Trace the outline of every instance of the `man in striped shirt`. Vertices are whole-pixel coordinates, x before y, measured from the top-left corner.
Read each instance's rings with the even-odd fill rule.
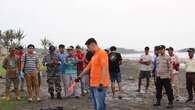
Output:
[[[36,100],[39,101],[40,101],[40,96],[39,98],[40,91],[38,77],[38,73],[40,69],[39,60],[38,56],[34,53],[35,49],[35,46],[31,44],[27,46],[28,50],[28,53],[24,55],[21,61],[21,70],[24,70],[26,83],[27,83],[28,101],[30,102],[34,101],[32,99],[32,82],[35,87]]]

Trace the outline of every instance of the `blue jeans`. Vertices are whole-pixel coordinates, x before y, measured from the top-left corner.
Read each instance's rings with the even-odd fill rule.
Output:
[[[97,88],[91,88],[91,93],[93,101],[95,108],[95,110],[106,110],[106,106],[105,102],[106,96],[106,88],[104,88],[101,92],[97,90],[99,89]]]

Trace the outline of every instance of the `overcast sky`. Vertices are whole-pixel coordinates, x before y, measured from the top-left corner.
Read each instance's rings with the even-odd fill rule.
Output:
[[[0,30],[15,29],[22,29],[26,33],[26,37],[23,41],[24,44],[32,43],[40,47],[40,40],[45,36],[57,45],[60,43],[66,44],[66,46],[79,44],[84,45],[85,41],[90,37],[95,37],[101,47],[107,47],[114,45],[127,48],[131,48],[141,50],[145,45],[152,47],[155,45],[164,44],[168,46],[172,46],[178,49],[188,47],[195,47],[195,0],[0,0]]]

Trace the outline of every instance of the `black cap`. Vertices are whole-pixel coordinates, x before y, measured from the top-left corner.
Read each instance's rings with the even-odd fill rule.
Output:
[[[165,50],[171,51],[174,51],[173,47],[170,47]]]
[[[195,50],[193,49],[195,48],[190,48],[186,51],[189,52],[193,52],[193,54]]]
[[[166,46],[165,45],[161,45],[160,44],[159,49],[166,49]]]

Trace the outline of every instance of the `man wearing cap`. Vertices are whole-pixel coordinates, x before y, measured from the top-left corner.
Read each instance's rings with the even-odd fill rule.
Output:
[[[189,48],[188,50],[188,54],[189,58],[185,60],[184,64],[185,63],[186,78],[186,86],[188,93],[189,96],[187,100],[186,99],[186,103],[193,101],[193,88],[195,88],[195,63],[194,52],[194,48]]]
[[[152,70],[152,75],[154,78],[154,82],[156,88],[156,78],[157,70],[156,72],[157,66],[157,61],[159,54],[159,46],[155,46],[154,49],[154,55],[152,59],[152,65],[153,63]]]
[[[158,48],[160,48],[159,52],[159,54],[160,52],[159,57],[157,61],[157,71],[156,86],[157,86],[156,89],[157,90],[156,95],[157,100],[156,104],[153,105],[155,106],[159,106],[161,105],[162,93],[163,88],[164,86],[169,102],[167,108],[173,108],[173,99],[174,101],[173,91],[171,83],[171,78],[172,74],[171,69],[170,57],[169,56],[165,54],[165,49],[167,48],[163,45],[162,45]]]
[[[62,99],[61,94],[62,89],[61,86],[61,80],[59,68],[60,64],[61,64],[59,56],[56,52],[55,50],[56,50],[54,46],[50,46],[49,49],[49,53],[44,57],[43,62],[43,66],[44,64],[47,68],[47,76],[48,80],[47,78],[48,86],[48,92],[50,93],[51,97],[51,99],[54,99],[54,90],[56,91],[57,95],[57,99]]]
[[[145,47],[144,51],[145,49],[145,53],[143,56],[142,54],[139,61],[140,65],[140,72],[139,77],[138,88],[138,92],[142,91],[141,90],[141,83],[143,78],[146,78],[146,85],[145,92],[147,93],[149,86],[150,79],[151,75],[152,65],[152,57],[149,53],[149,47]]]
[[[165,50],[167,50],[170,57],[171,68],[172,70],[171,69],[172,74],[171,79],[172,79],[172,83],[173,91],[176,97],[176,101],[179,101],[180,96],[179,89],[179,83],[178,85],[179,81],[178,76],[179,72],[179,68],[180,64],[178,56],[174,53],[174,51],[173,47],[170,47]]]

